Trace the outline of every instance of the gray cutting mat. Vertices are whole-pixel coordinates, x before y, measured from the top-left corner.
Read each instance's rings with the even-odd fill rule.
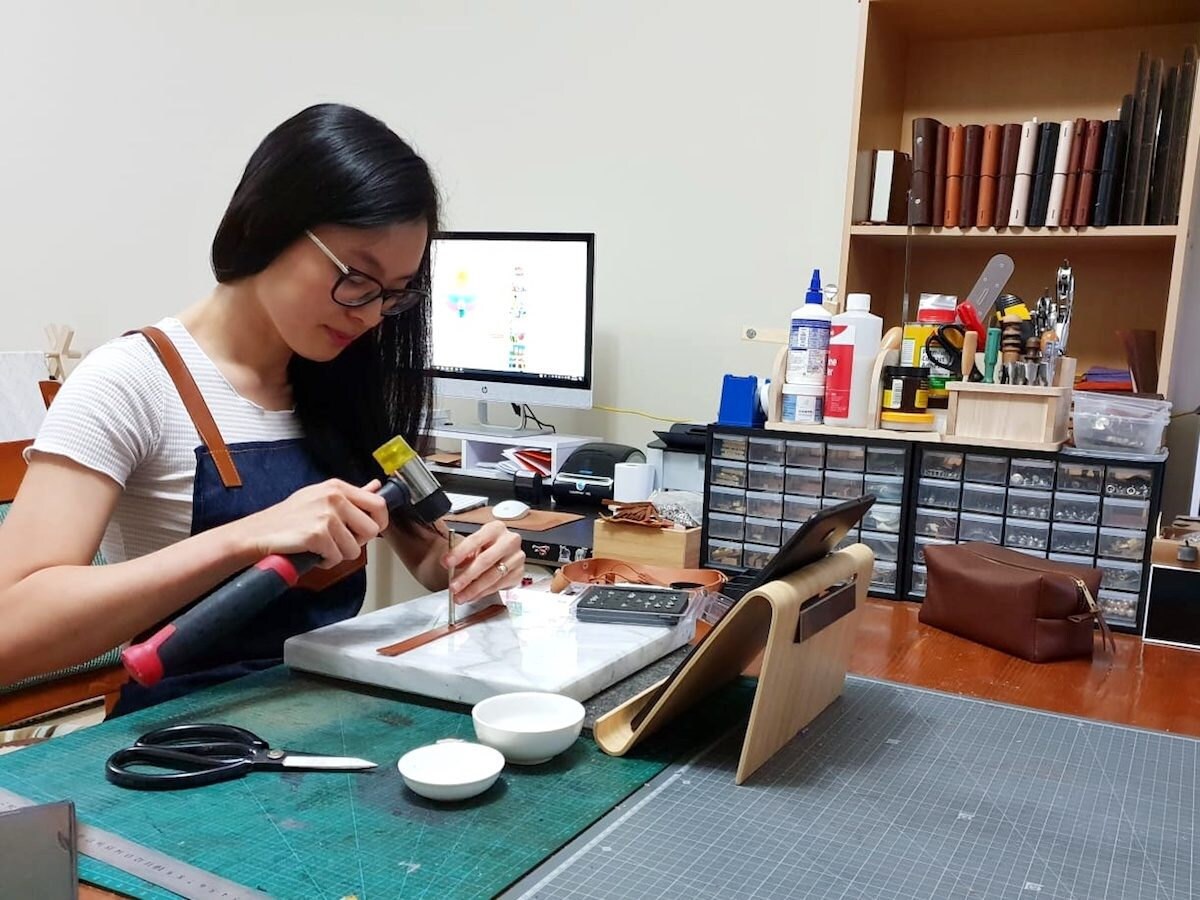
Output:
[[[670,769],[519,884],[514,896],[545,898],[872,898],[986,898],[1120,900],[1191,898],[1200,895],[1197,807],[1198,741],[994,704],[859,678],[849,678],[844,696],[739,789],[733,782],[741,735],[720,741],[686,765]]]

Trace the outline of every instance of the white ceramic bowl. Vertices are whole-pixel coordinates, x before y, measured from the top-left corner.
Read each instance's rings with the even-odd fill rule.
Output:
[[[475,705],[472,712],[476,735],[480,743],[499,750],[510,763],[528,765],[543,763],[569,748],[580,734],[585,713],[583,705],[571,698],[558,694],[538,692],[516,692],[493,696]]]
[[[489,789],[496,781],[504,765],[504,757],[497,750],[480,744],[453,739],[447,739],[409,751],[398,760],[398,768],[406,784],[415,792],[429,799],[441,801],[458,801],[478,795]]]

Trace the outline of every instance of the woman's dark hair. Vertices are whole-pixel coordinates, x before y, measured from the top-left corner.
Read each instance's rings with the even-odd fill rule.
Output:
[[[268,134],[251,157],[214,237],[211,264],[218,282],[226,283],[259,273],[306,230],[324,224],[366,228],[425,221],[431,236],[438,228],[439,202],[436,185],[424,160],[381,121],[357,109],[339,104],[312,105],[281,124]],[[294,355],[288,369],[295,403],[310,454],[331,475],[359,484],[381,474],[370,453],[398,433],[416,448],[428,421],[432,390],[427,373],[431,311],[423,305],[396,316],[385,317],[377,328],[328,362],[318,363]],[[428,284],[430,262],[428,245],[414,285]]]

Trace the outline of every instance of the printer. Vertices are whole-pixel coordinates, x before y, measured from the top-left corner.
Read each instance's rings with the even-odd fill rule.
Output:
[[[551,483],[551,493],[556,503],[569,504],[588,504],[601,505],[601,500],[613,498],[614,490],[615,466],[619,463],[645,463],[645,454],[635,448],[622,444],[593,442],[581,446],[574,450],[565,461]]]

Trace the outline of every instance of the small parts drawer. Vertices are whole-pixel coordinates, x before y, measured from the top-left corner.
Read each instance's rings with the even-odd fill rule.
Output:
[[[1057,493],[1054,500],[1054,510],[1053,517],[1056,522],[1065,522],[1090,525],[1096,525],[1100,519],[1100,500],[1099,496],[1085,494]]]
[[[982,542],[996,544],[1001,544],[1003,536],[1003,518],[964,513],[960,517],[959,542]]]
[[[1053,553],[1076,554],[1089,557],[1095,553],[1097,538],[1097,528],[1090,526],[1056,522],[1052,527],[1050,549]]]
[[[710,478],[711,484],[720,486],[746,488],[748,481],[748,474],[747,465],[740,463],[735,463],[714,459],[711,463],[711,474]]]
[[[960,500],[960,484],[955,481],[946,481],[929,478],[921,478],[918,484],[917,502],[919,506],[947,509],[958,509]]]
[[[741,568],[743,548],[741,543],[709,539],[706,556],[707,564],[727,568]]]
[[[1145,556],[1146,538],[1145,532],[1111,528],[1100,528],[1099,533],[1097,554],[1101,557],[1141,561]]]
[[[871,549],[876,560],[893,561],[898,560],[899,548],[899,540],[898,535],[875,532],[863,531],[860,538],[861,542]]]
[[[871,587],[894,593],[896,588],[897,566],[896,562],[875,560],[871,582]]]
[[[1144,531],[1149,526],[1149,501],[1145,500],[1125,499],[1106,497],[1103,504],[1103,512],[1101,518],[1101,525],[1119,528],[1135,529]]]
[[[1048,549],[1050,527],[1048,523],[1042,522],[1014,520],[1007,520],[1005,524],[1005,535],[1004,542],[1005,546],[1015,549],[1025,549],[1044,552]]]
[[[1129,499],[1150,499],[1153,482],[1153,474],[1151,470],[1142,468],[1112,467],[1107,468],[1107,476],[1105,486],[1105,496],[1110,497],[1117,497]]]
[[[748,458],[751,463],[764,463],[774,465],[783,465],[785,461],[785,443],[783,439],[752,437],[749,439]]]
[[[1101,466],[1083,463],[1069,462],[1060,462],[1058,467],[1057,490],[1062,491],[1093,494],[1101,494],[1104,490],[1104,468]]]
[[[861,523],[863,531],[872,531],[896,534],[900,533],[901,521],[901,507],[875,503],[870,507],[864,515]]]
[[[967,454],[965,458],[964,473],[964,480],[975,484],[1006,485],[1008,478],[1008,458],[971,454]]]
[[[855,499],[863,495],[864,478],[861,474],[832,471],[825,473],[823,497],[847,500]]]
[[[769,492],[782,493],[785,488],[785,469],[781,466],[776,466],[752,463],[748,466],[746,486],[751,490]]]
[[[1002,486],[995,486],[983,484],[963,484],[961,506],[962,510],[992,515],[1003,515],[1005,508],[1006,489]]]
[[[866,455],[866,470],[869,474],[900,476],[905,475],[905,452],[904,448],[872,446],[867,448]]]
[[[825,466],[827,470],[851,471],[863,472],[865,464],[866,448],[860,445],[831,444],[827,444]]]
[[[1034,459],[1013,459],[1010,467],[1009,484],[1014,487],[1047,491],[1053,489],[1056,467],[1055,463],[1050,460]]]
[[[958,452],[925,449],[922,456],[921,477],[959,481],[962,477],[964,455]]]
[[[820,469],[824,467],[825,449],[824,444],[818,442],[788,441],[786,445],[786,465],[790,467],[813,468]]]
[[[722,540],[741,541],[745,538],[745,519],[741,516],[714,512],[709,514],[708,521],[708,533],[710,538]]]
[[[1096,567],[1100,569],[1102,573],[1101,587],[1108,590],[1132,592],[1140,592],[1142,577],[1142,567],[1140,563],[1102,558],[1097,560]]]
[[[864,477],[863,484],[863,493],[876,496],[877,502],[895,504],[902,503],[904,495],[904,481],[902,477],[869,474]]]
[[[779,546],[781,542],[781,524],[779,520],[747,517],[745,521],[745,541],[749,543],[775,547]]]
[[[712,457],[728,460],[745,462],[747,458],[748,440],[745,435],[714,434],[712,440]]]
[[[785,492],[789,494],[819,497],[822,493],[823,475],[820,470],[808,469],[794,469],[788,468],[785,475]]]
[[[775,519],[781,519],[783,515],[783,495],[779,493],[767,493],[746,491],[746,507],[745,512],[748,517]]]
[[[1047,520],[1051,519],[1051,494],[1042,492],[1012,488],[1008,494],[1007,515],[1014,518]]]
[[[916,512],[915,521],[915,531],[917,535],[936,538],[951,541],[955,539],[957,530],[957,517],[954,513],[950,513],[939,510],[918,508]]]
[[[815,497],[785,495],[783,501],[783,518],[794,523],[804,523],[821,509],[821,501]]]
[[[747,502],[746,497],[746,492],[743,490],[718,486],[712,486],[709,491],[710,503],[710,511],[729,513],[739,515],[745,515]]]

